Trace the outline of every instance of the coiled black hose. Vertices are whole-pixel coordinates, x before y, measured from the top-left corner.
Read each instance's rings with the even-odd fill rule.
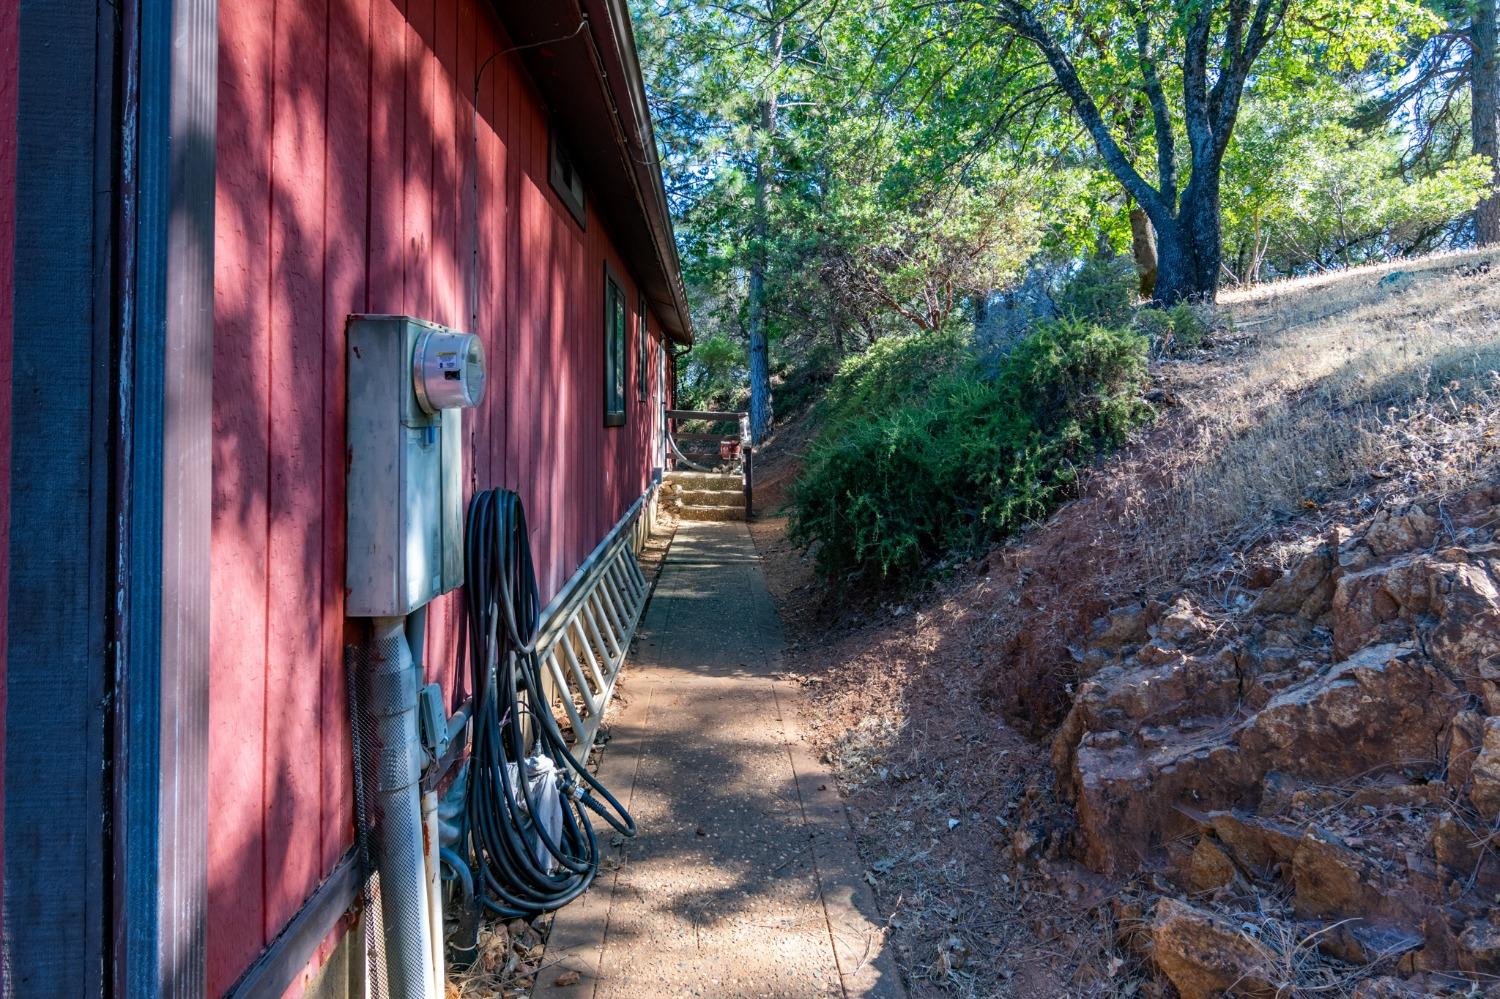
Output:
[[[614,796],[571,753],[544,697],[536,646],[541,610],[523,506],[515,492],[495,489],[476,494],[469,507],[465,544],[468,633],[465,648],[471,674],[475,704],[467,801],[467,845],[475,874],[475,896],[486,909],[505,918],[527,918],[562,906],[585,891],[595,876],[601,852],[585,808],[596,813],[624,836],[635,836],[635,822]],[[562,828],[556,839],[531,817],[539,814],[527,772],[527,758],[545,755],[556,768],[562,795]],[[551,862],[539,863],[535,844],[539,841]]]

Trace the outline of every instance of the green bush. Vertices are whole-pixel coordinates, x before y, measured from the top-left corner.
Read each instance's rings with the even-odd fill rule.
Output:
[[[998,376],[987,376],[958,338],[912,337],[887,347],[883,358],[844,366],[830,390],[826,424],[793,491],[792,538],[815,549],[817,566],[824,576],[879,581],[918,571],[933,558],[949,552],[966,552],[1046,515],[1069,492],[1079,468],[1101,450],[1116,446],[1150,414],[1138,396],[1145,370],[1146,342],[1138,333],[1066,320],[1045,324],[1002,361]],[[936,359],[920,352],[924,342],[941,353]]]
[[[1136,316],[1136,326],[1160,350],[1167,353],[1183,350],[1196,350],[1205,344],[1214,328],[1214,318],[1210,309],[1204,306],[1183,302],[1169,308],[1144,308]]]
[[[969,339],[958,330],[890,336],[878,340],[866,350],[843,361],[824,399],[823,423],[838,423],[867,414],[890,412],[925,392],[938,381],[950,375],[969,361]]]
[[[1109,326],[1123,326],[1129,323],[1135,308],[1139,282],[1134,263],[1130,258],[1122,256],[1103,257],[1095,256],[1087,259],[1064,283],[1054,298],[1059,316]]]

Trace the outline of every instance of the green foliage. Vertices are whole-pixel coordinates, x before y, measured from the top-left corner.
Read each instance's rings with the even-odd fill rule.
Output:
[[[891,412],[930,392],[937,382],[953,374],[969,360],[969,344],[966,336],[952,329],[933,333],[921,332],[884,338],[864,352],[847,358],[840,367],[825,396],[821,415],[825,424],[840,424],[859,420],[866,414]]]
[[[828,419],[793,493],[792,538],[815,549],[817,567],[825,576],[878,582],[918,570],[941,553],[969,551],[1046,515],[1069,492],[1079,468],[1099,452],[1119,445],[1151,412],[1138,397],[1145,371],[1146,341],[1136,333],[1069,319],[1045,324],[1003,360],[998,376],[989,377],[958,341],[919,336],[886,345],[875,361],[845,365],[831,390]],[[925,345],[933,348],[930,363],[911,364]]]
[[[1146,341],[1131,329],[1104,326],[1080,320],[1066,319],[1040,325],[1035,333],[1021,342],[1008,357],[998,380],[1008,392],[1017,393],[1016,403],[1044,435],[1068,441],[1086,454],[1120,445],[1148,411],[1137,397],[1146,373]]]
[[[1092,255],[1129,253],[1131,246],[1129,206],[1122,196],[1120,183],[1095,161],[1054,170],[1037,176],[1037,201],[1048,207],[1042,218],[1044,227],[1043,248],[1049,255],[1066,260],[1082,259]]]
[[[1040,235],[1028,175],[1003,175],[988,164],[974,168],[967,183],[937,185],[909,177],[901,163],[870,149],[866,139],[862,156],[849,149],[834,169],[827,196],[819,207],[817,226],[827,236],[823,276],[843,290],[846,311],[867,317],[887,312],[922,330],[938,330],[952,320],[966,296],[1009,285],[1019,274],[1039,243]]]
[[[1382,127],[1366,132],[1348,125],[1359,95],[1334,80],[1295,93],[1259,95],[1248,103],[1225,163],[1223,222],[1227,265],[1246,283],[1315,268],[1363,263],[1430,249],[1440,243],[1452,221],[1470,211],[1489,186],[1489,174],[1481,158],[1454,154],[1445,159],[1425,157],[1412,169],[1403,163],[1403,136]]]
[[[1214,327],[1210,307],[1184,302],[1168,308],[1146,308],[1139,311],[1134,324],[1163,353],[1199,349],[1205,344]]]
[[[795,363],[782,363],[773,373],[776,395],[778,415],[784,417],[801,412],[823,396],[839,366],[839,360],[831,344],[821,342],[814,344],[797,358]]]
[[[899,36],[908,26],[905,11],[856,0],[650,0],[633,6],[634,26],[662,159],[694,325],[702,337],[721,335],[747,350],[751,263],[764,261],[764,298],[772,364],[801,364],[799,357],[827,341],[841,354],[913,328],[937,329],[953,321],[967,296],[1003,287],[1019,273],[1040,238],[1038,205],[1050,190],[1041,171],[1022,169],[1017,155],[1000,154],[988,118],[996,86],[976,78],[953,88],[932,87],[924,74],[936,64],[902,70],[900,60],[883,50],[882,35]],[[763,167],[769,180],[758,203],[756,179]]]
[[[744,392],[746,359],[743,348],[724,333],[715,333],[697,340],[687,358],[679,367],[679,388],[681,408],[718,410],[735,409]]]
[[[1059,314],[1074,319],[1114,326],[1123,326],[1129,322],[1136,303],[1138,281],[1133,261],[1126,257],[1108,256],[1092,256],[1085,259],[1076,272],[1068,278],[1054,298]]]

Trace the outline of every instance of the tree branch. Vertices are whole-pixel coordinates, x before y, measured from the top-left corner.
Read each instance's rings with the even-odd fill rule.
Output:
[[[1208,105],[1206,78],[1207,51],[1215,0],[1199,0],[1198,12],[1187,32],[1183,64],[1184,112],[1189,143],[1192,155],[1193,172],[1196,177],[1212,162],[1213,138],[1211,120]]]
[[[1242,46],[1239,41],[1248,0],[1233,0],[1231,31],[1227,34],[1223,67],[1210,99],[1215,157],[1222,158],[1238,113],[1245,81],[1251,67],[1280,27],[1288,8],[1289,0],[1258,0]]]
[[[1060,88],[1068,97],[1075,111],[1093,138],[1102,158],[1116,178],[1149,213],[1163,223],[1172,216],[1173,210],[1161,193],[1141,177],[1112,136],[1095,101],[1084,87],[1069,57],[1031,11],[1015,0],[999,0],[996,6],[998,20],[1037,46],[1053,71]]]
[[[1150,29],[1143,10],[1138,3],[1133,3],[1136,43],[1145,90],[1152,111],[1156,138],[1158,185],[1161,193],[1169,208],[1175,210],[1177,191],[1175,164],[1175,140],[1170,113],[1157,68],[1154,54],[1151,50]]]

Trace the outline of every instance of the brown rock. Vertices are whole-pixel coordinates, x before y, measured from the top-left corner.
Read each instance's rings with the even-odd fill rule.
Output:
[[[1146,917],[1144,906],[1138,898],[1115,896],[1110,903],[1110,908],[1116,930],[1116,943],[1128,953],[1145,958],[1150,957],[1150,924]]]
[[[1446,757],[1447,765],[1446,786],[1455,794],[1461,794],[1468,784],[1485,735],[1485,718],[1476,712],[1467,710],[1456,713],[1450,725],[1448,749]]]
[[[1369,806],[1379,808],[1392,806],[1410,808],[1418,808],[1441,805],[1447,800],[1448,791],[1444,784],[1434,782],[1430,783],[1380,785],[1359,789],[1348,801],[1354,807]]]
[[[1332,601],[1334,654],[1344,658],[1372,643],[1397,641],[1409,638],[1415,616],[1427,611],[1432,560],[1424,555],[1345,574],[1337,581]]]
[[[1193,739],[1162,745],[1148,752],[1135,743],[1123,743],[1116,731],[1086,735],[1076,754],[1073,781],[1081,858],[1089,867],[1110,877],[1136,868],[1161,841],[1193,831],[1197,825],[1182,808],[1207,810],[1231,808],[1244,804],[1254,791],[1254,775],[1246,772],[1233,746],[1222,744],[1204,745]]]
[[[1117,743],[1105,743],[1102,732],[1122,730],[1134,735],[1143,725],[1171,723],[1189,715],[1212,715],[1230,712],[1238,701],[1241,688],[1241,654],[1229,647],[1211,656],[1189,656],[1176,649],[1152,644],[1123,664],[1106,667],[1079,687],[1074,703],[1054,739],[1051,757],[1065,799],[1071,800],[1077,789],[1067,786],[1074,781],[1075,757],[1085,735],[1095,733],[1094,748],[1110,748]]]
[[[1241,585],[1247,590],[1261,590],[1273,584],[1284,575],[1283,571],[1273,564],[1257,563],[1246,567],[1240,580]]]
[[[1145,638],[1150,620],[1150,615],[1145,604],[1137,603],[1113,609],[1093,623],[1090,645],[1101,649],[1114,650],[1126,645],[1139,643]]]
[[[1220,846],[1211,838],[1205,836],[1200,838],[1189,859],[1188,881],[1190,890],[1196,894],[1206,893],[1233,883],[1238,879],[1238,873],[1233,862]]]
[[[1484,702],[1487,715],[1500,714],[1500,585],[1485,565],[1478,563],[1435,562],[1428,573],[1429,609],[1438,622],[1427,635],[1427,649],[1435,662],[1463,681],[1468,689]]]
[[[1452,684],[1409,647],[1373,647],[1275,695],[1262,711],[1237,725],[1207,724],[1179,717],[1196,704],[1224,710],[1239,677],[1232,659],[1184,656],[1167,668],[1108,669],[1087,686],[1064,727],[1068,738],[1079,738],[1071,753],[1062,741],[1053,746],[1061,780],[1075,804],[1084,863],[1103,874],[1118,875],[1143,860],[1156,845],[1196,828],[1188,813],[1254,807],[1268,771],[1332,783],[1414,761],[1433,760],[1442,744]],[[1173,723],[1146,727],[1145,720]],[[1227,844],[1232,834],[1217,833]]]
[[[1481,747],[1472,767],[1470,776],[1472,783],[1469,793],[1470,800],[1486,822],[1493,825],[1500,816],[1500,717],[1491,717],[1485,720]]]
[[[1378,556],[1384,557],[1395,554],[1414,551],[1431,545],[1436,535],[1437,523],[1421,506],[1414,505],[1402,511],[1393,513],[1386,508],[1378,512],[1364,535],[1363,542]]]
[[[1355,965],[1369,965],[1378,961],[1395,963],[1401,955],[1408,954],[1420,948],[1425,940],[1420,934],[1407,930],[1378,925],[1355,919],[1341,921],[1333,924],[1317,921],[1302,925],[1302,939],[1316,939],[1320,950],[1347,963]]]
[[[1351,994],[1351,999],[1420,999],[1428,994],[1422,989],[1393,976],[1382,976],[1375,978],[1367,979],[1359,983]]]
[[[1183,999],[1205,999],[1220,995],[1269,997],[1277,994],[1271,954],[1262,944],[1244,935],[1227,922],[1205,911],[1170,898],[1164,898],[1158,903],[1152,927],[1154,961],[1176,988]]]
[[[1240,866],[1263,878],[1273,877],[1279,868],[1288,868],[1295,853],[1300,837],[1297,831],[1268,819],[1241,815],[1233,812],[1219,812],[1210,814],[1206,819],[1218,839]]]
[[[1325,546],[1321,546],[1305,556],[1288,572],[1261,592],[1251,608],[1251,613],[1258,615],[1275,614],[1288,614],[1299,610],[1314,593],[1330,582],[1334,563],[1333,553]]]
[[[1294,910],[1299,917],[1380,919],[1393,915],[1404,915],[1407,907],[1391,896],[1393,887],[1374,863],[1344,845],[1330,833],[1315,827],[1303,834],[1293,858],[1292,873]]]
[[[1334,653],[1342,658],[1373,642],[1407,641],[1420,626],[1433,661],[1454,677],[1463,679],[1469,691],[1484,700],[1488,714],[1500,714],[1500,586],[1488,562],[1457,548],[1440,556],[1418,555],[1343,576],[1336,585],[1332,603]]]
[[[1194,643],[1212,634],[1214,630],[1213,623],[1194,607],[1190,601],[1184,597],[1179,597],[1167,610],[1151,630],[1158,639],[1165,639],[1180,646]]]
[[[1479,837],[1451,812],[1445,812],[1438,817],[1431,830],[1431,850],[1438,864],[1447,869],[1451,876],[1461,881],[1468,878],[1482,858],[1478,846]]]
[[[1348,574],[1361,571],[1371,566],[1377,560],[1374,554],[1367,546],[1357,545],[1340,552],[1336,569],[1334,574],[1336,579]]]
[[[1451,696],[1456,692],[1451,682],[1409,646],[1384,645],[1367,648],[1311,679],[1278,693],[1243,730],[1238,740],[1249,765],[1258,767],[1257,777],[1272,769],[1325,781],[1339,781],[1387,767],[1434,760],[1456,707]]]
[[[1458,936],[1458,954],[1459,964],[1462,969],[1471,973],[1489,976],[1500,973],[1500,921],[1493,918],[1484,921],[1471,923]]]
[[[1500,501],[1500,486],[1488,485],[1473,489],[1456,498],[1444,501],[1444,509],[1461,527],[1476,523],[1493,524],[1500,522],[1500,510],[1493,509],[1494,505]]]

